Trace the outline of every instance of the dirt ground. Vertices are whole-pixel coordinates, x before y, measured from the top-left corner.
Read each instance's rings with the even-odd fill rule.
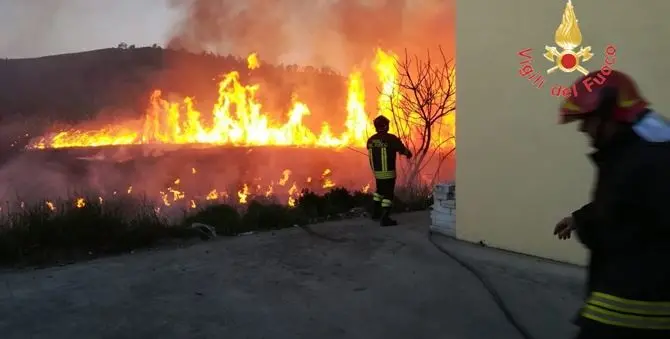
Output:
[[[427,238],[429,220],[427,211],[397,216],[402,226],[381,229],[370,221],[361,219],[328,223],[312,227],[316,231],[345,241],[334,242],[311,236],[298,229],[216,240],[183,248],[148,251],[49,269],[0,272],[0,332],[3,339],[47,338],[51,339],[98,338],[196,338],[275,339],[318,338],[405,339],[409,338],[488,339],[520,338],[477,279],[433,246]],[[582,295],[583,269],[463,243],[440,237],[437,241],[477,267],[495,286],[512,311],[537,339],[570,338],[575,329],[570,320],[577,310]]]

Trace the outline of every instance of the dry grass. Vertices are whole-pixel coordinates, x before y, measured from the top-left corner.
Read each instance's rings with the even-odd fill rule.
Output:
[[[268,200],[254,200],[246,205],[209,204],[195,210],[182,210],[170,216],[142,197],[122,196],[100,202],[96,199],[87,200],[86,204],[77,206],[77,199],[64,199],[54,203],[41,202],[31,206],[4,207],[0,222],[0,266],[43,266],[88,259],[106,255],[126,253],[132,250],[157,246],[163,241],[171,239],[185,239],[201,237],[202,233],[190,226],[196,222],[211,225],[219,236],[230,236],[252,231],[275,230],[293,226],[363,215],[371,203],[371,195],[360,192],[350,192],[343,188],[335,188],[320,196],[306,190],[293,208]],[[399,198],[395,204],[397,212],[426,209],[429,205],[429,191],[399,190]]]

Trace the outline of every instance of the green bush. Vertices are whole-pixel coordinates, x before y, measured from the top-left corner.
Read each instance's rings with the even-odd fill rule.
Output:
[[[432,188],[428,186],[420,186],[418,187],[400,187],[396,189],[395,200],[394,199],[393,211],[397,213],[404,212],[424,210],[429,208],[433,203]]]
[[[344,188],[334,188],[326,193],[323,197],[325,201],[325,206],[327,206],[327,215],[335,215],[347,212],[353,208],[356,207],[354,198],[349,191]]]
[[[28,261],[31,265],[76,258],[118,253],[138,248],[152,246],[159,240],[170,237],[190,237],[189,232],[171,227],[157,215],[154,209],[140,201],[125,197],[125,201],[114,201],[102,204],[93,199],[77,208],[75,200],[68,200],[52,206],[55,210],[51,209],[46,201],[25,209],[21,208],[17,211],[5,215],[0,226],[0,263],[7,263]],[[124,208],[130,205],[136,208],[130,213]]]
[[[192,227],[193,223],[202,223],[213,227],[219,236],[230,236],[252,231],[273,230],[330,219],[361,214],[349,213],[353,210],[363,211],[371,206],[372,201],[371,194],[360,192],[350,192],[343,188],[335,188],[322,195],[307,191],[303,191],[295,206],[291,207],[278,204],[270,200],[252,200],[248,205],[236,206],[212,204],[186,214],[178,220],[169,220],[153,205],[145,200],[130,196],[118,197],[102,202],[97,199],[87,199],[85,204],[77,205],[76,199],[67,199],[54,204],[44,201],[28,208],[18,207],[13,211],[4,213],[0,220],[0,265],[42,265],[125,252],[136,249],[154,246],[164,239],[183,239],[200,236],[199,231]],[[420,191],[407,192],[400,190],[395,207],[396,211],[403,211],[423,209],[430,205],[430,196]]]
[[[218,235],[234,235],[243,232],[241,217],[237,209],[232,206],[221,204],[217,204],[208,206],[198,211],[194,214],[187,216],[184,220],[183,225],[188,227],[189,226],[196,222],[208,225],[214,227]]]
[[[252,201],[249,205],[242,219],[245,226],[246,231],[271,230],[286,228],[298,224],[305,224],[305,219],[301,209],[297,209],[273,203],[264,205],[256,201]]]
[[[304,216],[311,220],[318,219],[329,219],[339,217],[355,208],[361,208],[365,211],[370,211],[372,204],[372,195],[358,191],[352,193],[343,188],[334,188],[321,196],[306,190],[302,192],[302,196],[298,200],[297,207],[303,211]]]

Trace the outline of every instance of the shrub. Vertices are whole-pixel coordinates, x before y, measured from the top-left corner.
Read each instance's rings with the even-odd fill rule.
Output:
[[[304,216],[310,219],[330,219],[335,217],[339,217],[355,208],[362,208],[369,211],[372,203],[372,195],[358,191],[351,193],[347,190],[343,188],[334,188],[321,196],[309,191],[303,191],[301,196],[298,200],[297,207],[303,211]]]
[[[303,190],[302,193],[297,202],[297,207],[301,209],[305,216],[311,220],[326,215],[326,211],[325,200],[321,197],[314,193],[308,190]]]
[[[284,228],[291,227],[296,224],[303,224],[306,222],[301,209],[296,209],[274,203],[264,205],[256,201],[252,201],[249,205],[243,217],[243,223],[245,226],[246,231],[269,230],[281,229]]]
[[[428,186],[420,186],[416,187],[400,187],[396,189],[396,195],[393,207],[394,212],[403,212],[424,210],[429,208],[433,203],[432,188]]]
[[[153,208],[131,197],[123,200],[103,204],[94,199],[76,207],[77,201],[67,200],[55,205],[45,201],[26,209],[21,209],[6,215],[0,228],[0,263],[27,261],[32,264],[38,264],[65,259],[94,256],[124,252],[132,249],[154,245],[158,240],[170,237],[187,237],[191,235],[185,230],[174,229],[158,216]],[[129,205],[136,207],[131,213],[125,209]]]
[[[199,231],[191,227],[194,222],[214,226],[218,235],[231,236],[251,231],[274,230],[329,219],[346,217],[351,210],[371,207],[372,195],[361,192],[350,192],[343,188],[335,188],[322,195],[307,191],[302,192],[294,207],[281,205],[271,199],[253,200],[247,205],[233,206],[222,204],[211,204],[191,212],[176,220],[170,220],[152,204],[143,199],[130,196],[115,197],[102,203],[102,199],[67,199],[55,204],[44,201],[28,208],[20,207],[5,213],[0,220],[0,265],[40,265],[126,252],[135,249],[154,246],[164,239],[183,239],[200,236]],[[400,191],[395,205],[397,211],[415,210],[430,206],[425,191]]]
[[[344,188],[334,188],[326,193],[323,197],[325,201],[325,206],[327,206],[327,214],[330,215],[340,214],[348,211],[355,207],[356,207],[354,199],[350,192]]]
[[[208,206],[185,218],[183,224],[185,226],[189,226],[196,222],[208,225],[214,227],[218,235],[234,235],[240,233],[242,230],[242,219],[237,209],[231,206],[222,204],[218,204]]]

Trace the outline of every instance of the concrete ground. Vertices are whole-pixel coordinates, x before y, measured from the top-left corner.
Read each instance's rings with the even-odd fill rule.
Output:
[[[426,236],[429,220],[426,211],[397,216],[404,226],[382,229],[363,219],[328,223],[312,227],[317,232],[348,240],[338,243],[311,236],[298,229],[217,240],[182,248],[143,252],[49,269],[0,273],[0,335],[3,339],[24,338],[74,339],[83,338],[180,338],[288,339],[307,338],[415,339],[430,338],[513,339],[520,338],[477,279],[429,243]],[[582,291],[583,269],[503,252],[438,237],[437,241],[480,269],[494,285],[519,320],[539,339],[570,338],[575,329],[569,321],[578,308]]]

